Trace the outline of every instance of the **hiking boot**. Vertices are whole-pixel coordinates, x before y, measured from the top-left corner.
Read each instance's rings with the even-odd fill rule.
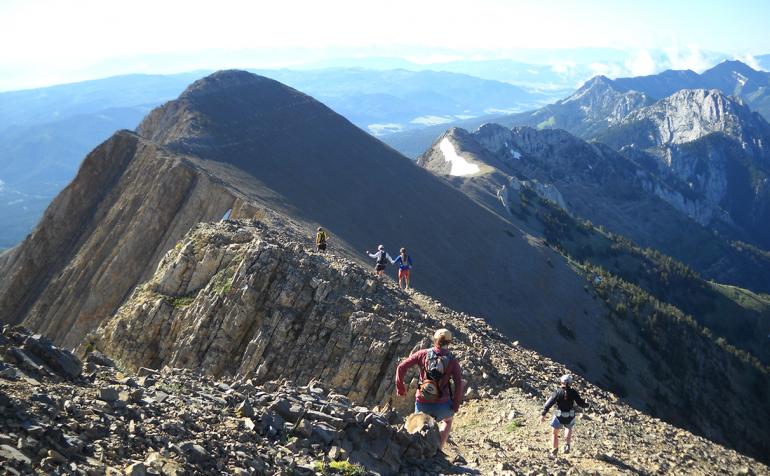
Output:
[[[556,457],[558,454],[558,448],[553,448],[550,452],[551,456]]]
[[[564,451],[563,451],[565,454],[570,453],[570,445],[569,443],[564,446]]]

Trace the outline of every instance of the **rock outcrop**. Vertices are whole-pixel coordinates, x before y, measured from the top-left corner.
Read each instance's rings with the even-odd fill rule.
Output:
[[[770,124],[761,116],[736,99],[728,97],[717,90],[682,90],[651,105],[632,112],[620,122],[599,135],[599,139],[635,158],[652,163],[660,176],[670,175],[687,186],[679,195],[690,196],[690,200],[652,189],[660,197],[701,223],[716,229],[733,228],[732,234],[762,247],[770,246],[770,228],[767,224],[770,210],[767,204],[770,199]],[[689,206],[688,202],[701,203],[696,207]]]
[[[112,318],[105,321],[96,332],[88,336],[82,347],[92,345],[129,369],[166,366],[197,369],[216,377],[228,376],[253,379],[257,382],[282,378],[302,383],[318,379],[329,383],[339,392],[356,401],[367,403],[383,403],[392,392],[395,364],[417,346],[427,345],[425,338],[431,328],[441,326],[442,322],[427,314],[404,292],[394,291],[392,284],[379,280],[352,262],[310,252],[280,229],[257,223],[225,222],[215,226],[202,224],[164,257],[152,279],[141,285]],[[493,362],[472,355],[461,348],[458,355],[472,363],[471,367],[492,375]],[[462,342],[469,342],[463,333],[457,337]],[[467,377],[474,385],[476,372]]]
[[[109,359],[95,351],[87,355],[83,378],[79,378],[81,365],[72,354],[41,343],[48,353],[31,352],[25,359],[17,360],[16,354],[40,337],[28,335],[24,329],[5,327],[0,335],[0,446],[1,466],[7,474],[38,472],[52,474],[156,474],[173,475],[224,472],[231,474],[316,474],[335,461],[380,474],[412,474],[426,468],[445,472],[452,467],[443,458],[436,458],[438,438],[435,422],[420,432],[409,433],[402,428],[402,418],[393,411],[375,412],[357,405],[318,381],[299,387],[287,382],[265,382],[260,386],[247,379],[215,381],[193,371],[165,368],[160,371],[144,368],[130,375],[116,369]],[[77,372],[68,367],[58,368],[54,364],[63,359],[76,364]],[[40,357],[39,367],[33,367],[26,359]],[[49,353],[57,357],[53,360],[45,357]],[[21,340],[24,347],[13,346]]]

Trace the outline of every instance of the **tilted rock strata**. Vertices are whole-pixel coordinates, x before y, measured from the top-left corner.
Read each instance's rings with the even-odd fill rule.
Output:
[[[171,154],[129,132],[120,132],[101,145],[85,159],[76,179],[54,200],[35,230],[20,247],[10,251],[6,262],[0,270],[5,276],[0,285],[0,315],[6,323],[24,323],[66,347],[77,347],[85,333],[96,327],[102,318],[112,314],[141,279],[192,225],[202,220],[218,219],[229,209],[235,209],[234,218],[239,216],[241,201],[231,192],[198,170],[191,160]]]

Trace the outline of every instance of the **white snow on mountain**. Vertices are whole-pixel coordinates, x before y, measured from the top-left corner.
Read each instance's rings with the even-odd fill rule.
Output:
[[[479,172],[479,166],[471,163],[459,155],[449,138],[445,137],[440,144],[440,149],[446,161],[451,162],[451,167],[449,175],[456,176],[460,176],[471,175]]]

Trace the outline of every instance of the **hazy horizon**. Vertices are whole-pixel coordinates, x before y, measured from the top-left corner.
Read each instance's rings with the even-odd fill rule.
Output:
[[[657,0],[641,4],[625,1],[555,2],[507,2],[500,0],[482,0],[470,8],[461,3],[428,1],[415,5],[399,0],[386,6],[341,0],[322,3],[282,1],[280,5],[264,5],[235,0],[214,8],[203,2],[169,1],[157,4],[141,0],[118,12],[110,2],[83,0],[70,2],[6,0],[0,4],[0,40],[15,47],[0,51],[0,91],[26,89],[132,73],[164,74],[232,68],[303,68],[328,65],[352,66],[363,60],[369,67],[402,61],[425,66],[453,61],[506,60],[551,67],[555,73],[566,74],[578,66],[588,72],[612,77],[651,74],[667,69],[691,69],[700,72],[724,59],[739,59],[758,69],[754,56],[770,53],[770,37],[764,34],[766,18],[770,17],[770,4],[753,1],[708,1],[692,6]]]

